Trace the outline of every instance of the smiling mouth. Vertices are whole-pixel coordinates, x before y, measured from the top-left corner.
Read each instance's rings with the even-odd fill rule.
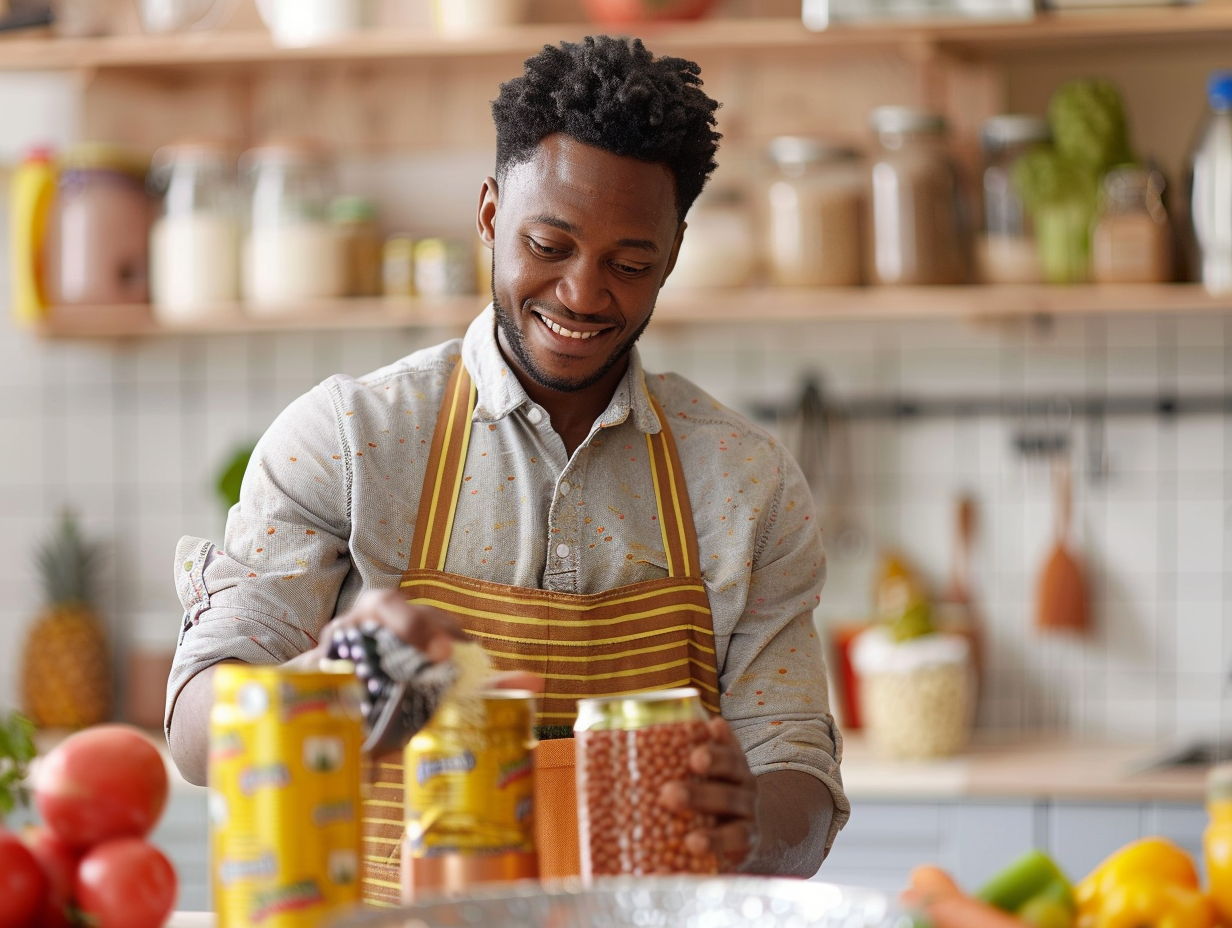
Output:
[[[559,324],[538,313],[535,313],[536,317],[547,327],[553,332],[562,337],[580,340],[586,340],[602,334],[608,330],[608,328],[585,332],[573,330]]]

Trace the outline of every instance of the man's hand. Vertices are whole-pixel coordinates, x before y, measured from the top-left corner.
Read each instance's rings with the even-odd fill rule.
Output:
[[[660,796],[661,802],[670,809],[691,811],[715,817],[715,827],[692,831],[685,839],[686,849],[695,856],[716,855],[721,872],[735,872],[751,857],[759,842],[758,817],[758,781],[750,770],[743,751],[727,722],[720,717],[709,721],[710,741],[694,748],[688,759],[689,769],[701,779],[696,782],[673,782],[665,785]]]

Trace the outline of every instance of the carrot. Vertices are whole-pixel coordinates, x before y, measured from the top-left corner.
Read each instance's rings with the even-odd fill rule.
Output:
[[[903,904],[923,914],[934,928],[1027,928],[1025,922],[979,899],[966,895],[947,871],[934,865],[920,865],[911,871],[909,888],[902,895]]]
[[[925,864],[913,868],[910,875],[909,890],[927,897],[936,898],[963,894],[961,889],[950,874],[942,868],[935,865]]]

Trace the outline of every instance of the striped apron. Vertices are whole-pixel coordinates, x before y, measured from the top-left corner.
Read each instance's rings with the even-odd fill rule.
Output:
[[[408,567],[400,583],[409,603],[433,605],[451,614],[486,650],[496,670],[530,671],[545,678],[545,690],[538,702],[541,739],[535,750],[535,837],[541,879],[577,875],[579,862],[573,739],[566,737],[547,740],[545,731],[562,734],[574,724],[578,699],[695,685],[707,709],[717,715],[719,695],[711,614],[699,564],[697,540],[681,465],[667,419],[654,398],[650,398],[663,430],[645,436],[669,576],[594,594],[579,595],[506,585],[445,572],[444,566],[469,443],[476,391],[461,361],[451,375],[435,428]],[[372,762],[364,813],[364,901],[379,905],[399,902],[398,849],[403,830],[401,756],[394,754]]]

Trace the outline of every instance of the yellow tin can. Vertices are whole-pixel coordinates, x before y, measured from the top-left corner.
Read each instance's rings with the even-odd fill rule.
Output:
[[[407,822],[402,855],[403,898],[408,901],[424,889],[456,891],[477,883],[537,876],[533,826],[533,722],[535,715],[534,693],[518,690],[489,690],[476,697],[481,709],[474,711],[448,700],[439,707],[430,722],[411,739],[405,750],[405,799]]]
[[[209,794],[212,887],[219,928],[316,928],[324,919],[360,904],[360,759],[363,736],[359,689],[350,662],[339,661],[320,671],[296,671],[274,666],[219,664],[214,677],[215,699],[210,721]]]

